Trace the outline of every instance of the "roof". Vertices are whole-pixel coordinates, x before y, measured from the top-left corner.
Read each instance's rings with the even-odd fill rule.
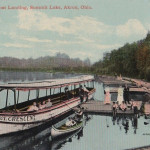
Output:
[[[42,88],[44,89],[52,87],[52,88],[61,87],[69,85],[73,85],[78,84],[82,82],[84,82],[94,80],[93,76],[87,75],[81,75],[83,76],[71,77],[73,78],[58,79],[42,80],[40,80],[36,82],[31,82],[25,83],[27,82],[19,83],[14,83],[0,84],[0,89],[12,89],[23,90],[28,89],[26,90],[30,89],[32,90],[33,89],[38,89]]]

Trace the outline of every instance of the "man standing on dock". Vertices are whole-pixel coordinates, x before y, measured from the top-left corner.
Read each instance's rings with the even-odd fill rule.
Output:
[[[129,88],[126,83],[123,93],[124,92],[124,94],[123,94],[125,103],[127,104],[127,101],[129,105],[130,101],[129,103]]]

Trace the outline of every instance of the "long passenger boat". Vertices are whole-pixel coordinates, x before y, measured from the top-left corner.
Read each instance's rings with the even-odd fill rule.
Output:
[[[56,118],[66,113],[72,109],[72,108],[77,106],[87,99],[91,99],[92,98],[95,91],[94,84],[94,80],[93,76],[83,75],[78,77],[63,79],[55,79],[39,81],[35,82],[23,83],[16,83],[0,84],[0,94],[5,91],[6,95],[6,98],[5,107],[1,108],[0,111],[0,135],[8,134],[21,131],[27,130],[39,126]],[[42,103],[43,101],[47,101],[50,97],[52,104],[52,106],[34,111],[28,111],[28,108],[35,102],[38,104]],[[27,92],[27,101],[22,102],[18,102],[20,101],[20,93],[25,93],[23,92]],[[88,94],[84,92],[81,93],[81,86],[83,86],[86,85],[88,92],[89,90]],[[11,99],[13,99],[14,104],[9,106],[8,105],[8,98],[10,95],[11,92]],[[32,99],[30,98],[31,96],[31,92],[33,96],[33,90],[37,98]],[[40,96],[40,92],[45,93],[45,96]],[[68,90],[66,93],[66,86]],[[0,101],[2,100],[4,99],[0,99]]]

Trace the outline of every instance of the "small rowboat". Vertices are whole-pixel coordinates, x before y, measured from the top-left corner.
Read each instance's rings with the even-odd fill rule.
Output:
[[[53,139],[59,137],[63,136],[64,135],[69,134],[82,128],[83,126],[83,120],[79,122],[78,122],[74,125],[70,127],[66,126],[65,124],[61,126],[58,128],[57,128],[54,126],[52,126],[51,133],[51,135]]]

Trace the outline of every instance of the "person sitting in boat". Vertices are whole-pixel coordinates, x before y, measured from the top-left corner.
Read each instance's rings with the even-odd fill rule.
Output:
[[[38,104],[38,108],[39,110],[43,109],[41,103]]]
[[[80,117],[81,115],[82,117],[83,113],[80,109],[76,112],[76,115]]]
[[[75,118],[75,122],[76,120],[77,122],[81,120],[83,116],[83,111],[81,111],[80,109],[76,112],[74,113],[76,114],[74,118]]]
[[[119,108],[120,110],[125,111],[126,111],[127,107],[124,101],[122,101],[122,103]]]
[[[67,120],[65,125],[69,127],[74,126],[76,123],[75,119],[74,121],[70,116],[68,119],[69,120]]]
[[[43,101],[42,104],[39,104],[39,108],[40,110],[46,108],[45,101]]]
[[[33,105],[29,106],[30,107],[26,110],[29,111],[38,111],[40,109],[36,106],[36,102],[33,102]]]
[[[49,107],[53,106],[52,105],[51,99],[48,99],[48,100],[45,106],[47,107],[45,108]]]
[[[71,98],[72,96],[72,94],[70,92],[68,87],[65,87],[64,91],[65,91],[66,98],[67,100]]]

